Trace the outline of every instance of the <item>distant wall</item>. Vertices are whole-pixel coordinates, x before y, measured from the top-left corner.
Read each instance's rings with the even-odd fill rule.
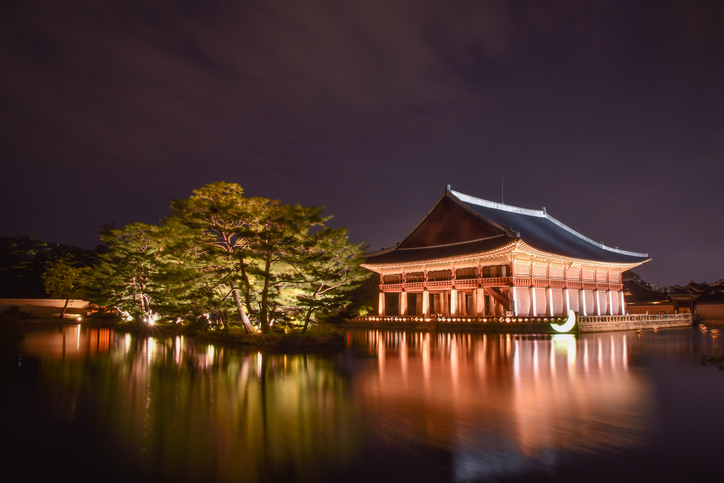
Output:
[[[701,321],[705,323],[724,324],[724,304],[718,303],[696,303],[695,308],[696,315]],[[664,303],[666,304],[644,305],[627,305],[627,312],[632,315],[636,314],[638,315],[647,314],[674,314],[673,303]],[[679,313],[689,313],[689,307],[688,306],[680,306]]]
[[[626,307],[628,314],[638,314],[636,315],[645,314],[674,314],[673,303],[662,303],[664,304],[639,305],[627,304]],[[683,313],[685,312],[682,308],[679,312]]]
[[[705,304],[697,303],[695,309],[697,314],[703,323],[715,323],[724,324],[724,304]]]
[[[0,313],[13,306],[19,307],[19,310],[36,314],[54,314],[58,315],[65,303],[65,299],[0,299]],[[89,302],[82,300],[72,300],[69,301],[66,311],[66,315],[87,315],[89,312]]]

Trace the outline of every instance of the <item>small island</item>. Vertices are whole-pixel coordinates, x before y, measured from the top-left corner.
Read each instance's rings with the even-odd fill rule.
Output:
[[[334,329],[335,322],[366,313],[369,309],[363,301],[355,300],[355,291],[371,274],[362,267],[364,244],[349,242],[347,229],[326,226],[332,216],[323,216],[321,207],[283,204],[278,201],[260,197],[247,197],[239,184],[216,182],[195,190],[189,198],[172,200],[169,214],[157,224],[132,223],[120,228],[103,226],[100,237],[103,244],[89,257],[82,258],[63,253],[49,258],[42,273],[45,292],[55,299],[65,301],[59,309],[59,319],[88,325],[112,326],[121,331],[132,331],[140,334],[183,333],[204,340],[270,347],[302,347],[342,344],[342,334]],[[9,307],[7,315],[23,324],[53,322],[26,314],[18,307]],[[77,322],[69,306],[73,299],[87,300],[91,303]]]

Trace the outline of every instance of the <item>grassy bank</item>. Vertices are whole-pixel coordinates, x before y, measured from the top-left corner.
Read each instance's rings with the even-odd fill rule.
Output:
[[[98,317],[94,316],[85,320],[83,325],[94,326],[106,326],[110,324],[116,331],[150,335],[184,335],[200,341],[228,344],[254,346],[280,349],[291,348],[320,347],[330,347],[343,345],[344,341],[342,333],[331,326],[326,325],[310,328],[305,334],[298,330],[287,333],[272,330],[267,334],[256,333],[248,335],[242,328],[218,329],[210,328],[202,330],[183,324],[165,324],[161,323],[151,326],[138,324],[134,322],[124,322],[119,318],[111,316]]]
[[[98,327],[112,328],[119,332],[151,336],[156,335],[184,335],[202,341],[227,344],[251,346],[279,349],[318,347],[335,347],[344,345],[343,334],[329,325],[313,327],[303,334],[300,330],[288,332],[272,331],[267,334],[256,333],[247,335],[242,328],[199,330],[184,324],[172,324],[140,325],[135,322],[124,322],[120,317],[109,314],[96,314],[78,319],[41,316],[25,313],[2,313],[0,317],[0,324],[4,328],[0,333],[19,333],[24,326],[63,325],[75,325],[80,323],[85,327],[93,328]]]

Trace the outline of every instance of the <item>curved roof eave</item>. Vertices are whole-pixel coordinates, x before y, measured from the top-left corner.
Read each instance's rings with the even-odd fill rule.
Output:
[[[590,260],[596,262],[632,264],[636,266],[650,260],[647,253],[641,253],[613,248],[594,241],[569,227],[551,216],[544,210],[533,210],[494,202],[474,197],[448,188],[447,193],[462,206],[488,222],[518,234],[529,245],[542,251],[572,258]]]
[[[537,256],[543,258],[549,258],[561,263],[569,263],[573,265],[577,264],[584,265],[601,265],[611,267],[619,267],[622,271],[632,269],[652,260],[649,258],[639,261],[623,262],[617,262],[593,260],[570,257],[563,255],[556,254],[546,251],[539,250],[520,240],[518,245],[519,251],[525,252],[533,256]]]

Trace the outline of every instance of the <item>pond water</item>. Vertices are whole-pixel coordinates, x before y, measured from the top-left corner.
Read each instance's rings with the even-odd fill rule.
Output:
[[[24,479],[57,478],[84,481],[387,481],[679,481],[716,478],[722,474],[724,371],[699,364],[700,356],[722,346],[722,340],[695,328],[575,335],[457,334],[348,330],[344,349],[326,352],[280,354],[196,342],[184,336],[141,338],[108,330],[67,327],[25,331],[21,338],[4,338],[0,347],[3,450],[1,460],[5,474],[20,473]]]

